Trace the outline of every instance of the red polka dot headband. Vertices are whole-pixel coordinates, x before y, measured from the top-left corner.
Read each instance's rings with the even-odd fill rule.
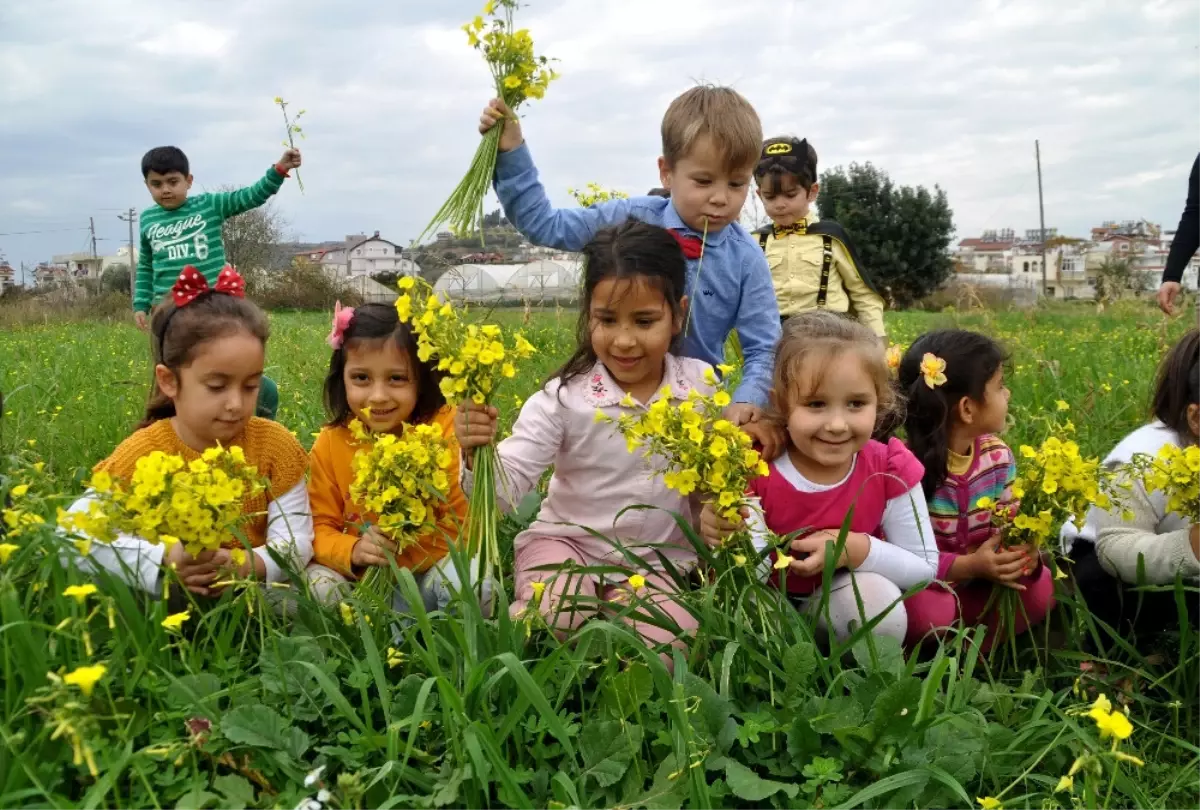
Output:
[[[186,265],[172,288],[172,298],[177,308],[181,308],[189,304],[202,294],[210,291],[228,294],[240,298],[245,298],[245,281],[232,265],[227,265],[221,270],[214,286],[210,288],[206,279],[193,265]]]

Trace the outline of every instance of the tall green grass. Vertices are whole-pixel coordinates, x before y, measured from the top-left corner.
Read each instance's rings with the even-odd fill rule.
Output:
[[[638,600],[605,614],[563,643],[534,621],[508,619],[506,593],[489,620],[469,593],[445,614],[425,614],[410,575],[400,583],[417,612],[402,620],[349,600],[347,613],[318,607],[304,593],[234,589],[213,605],[195,606],[180,635],[161,627],[168,606],[106,578],[82,605],[61,593],[84,578],[59,562],[63,542],[44,528],[23,535],[0,573],[0,806],[293,807],[327,789],[327,806],[418,807],[968,807],[982,797],[999,797],[1006,807],[1073,807],[1070,794],[1053,790],[1078,756],[1091,752],[1101,772],[1077,775],[1073,796],[1094,807],[1196,807],[1200,785],[1200,684],[1195,627],[1165,638],[1160,661],[1129,645],[1083,652],[1097,634],[1093,619],[1064,592],[1052,620],[1021,639],[1014,658],[980,654],[981,629],[965,628],[934,649],[907,656],[895,645],[860,633],[840,645],[815,636],[811,623],[773,592],[711,562],[705,582],[687,581],[686,603],[700,625],[670,669],[629,630],[629,620],[666,624],[669,618]],[[149,372],[143,335],[123,326],[82,325],[32,328],[0,336],[0,384],[6,396],[0,498],[21,480],[32,486],[16,503],[53,519],[54,507],[78,491],[78,476],[126,435],[139,413]],[[1155,361],[1182,325],[1161,332],[1148,311],[1095,316],[1090,313],[974,314],[956,320],[1001,336],[1012,352],[1013,444],[1024,440],[1022,418],[1066,400],[1085,452],[1100,453],[1141,421]],[[267,371],[280,383],[282,420],[308,445],[321,422],[319,391],[326,361],[324,317],[275,315]],[[545,314],[531,325],[540,358],[499,397],[507,419],[571,347],[571,317]],[[1120,749],[1146,761],[1143,767],[1112,760],[1084,709],[1099,691],[1127,700],[1135,733]],[[101,661],[108,669],[89,698],[49,676]],[[903,314],[888,319],[904,341],[952,316]],[[73,735],[93,753],[98,775],[73,762]],[[1077,681],[1083,659],[1107,663],[1106,677]],[[504,523],[506,541],[530,518],[530,505]],[[1180,585],[1180,601],[1198,596]]]

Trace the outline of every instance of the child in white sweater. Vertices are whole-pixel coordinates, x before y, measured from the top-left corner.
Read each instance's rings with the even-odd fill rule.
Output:
[[[1083,528],[1064,527],[1064,538],[1069,548],[1077,594],[1083,598],[1092,614],[1125,637],[1178,627],[1179,615],[1173,591],[1130,591],[1129,585],[1170,585],[1179,573],[1193,588],[1200,579],[1200,527],[1188,516],[1168,512],[1163,492],[1147,493],[1140,484],[1134,484],[1131,492],[1109,511],[1092,509]],[[1155,455],[1165,445],[1185,446],[1196,443],[1200,434],[1200,330],[1192,329],[1171,350],[1160,365],[1152,408],[1155,420],[1126,436],[1105,459],[1105,465],[1113,469],[1128,463],[1136,453]],[[1200,606],[1193,593],[1187,601],[1191,621],[1195,624]],[[1123,509],[1133,512],[1133,520],[1122,520]],[[1139,583],[1139,562],[1145,578]]]

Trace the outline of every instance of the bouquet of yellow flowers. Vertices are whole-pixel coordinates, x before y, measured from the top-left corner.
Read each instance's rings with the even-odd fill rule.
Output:
[[[569,187],[568,191],[581,207],[590,207],[598,203],[609,201],[615,199],[627,199],[629,195],[621,191],[605,189],[597,183],[589,182],[584,190]]]
[[[1192,445],[1182,448],[1172,444],[1163,446],[1155,456],[1140,453],[1135,454],[1129,466],[1133,474],[1143,485],[1147,493],[1163,492],[1167,500],[1167,510],[1183,517],[1193,523],[1200,523],[1200,446]]]
[[[746,491],[749,481],[768,472],[767,464],[751,446],[753,439],[721,415],[732,399],[726,390],[718,390],[708,398],[693,389],[687,400],[671,408],[669,386],[640,416],[624,415],[616,419],[616,427],[625,438],[629,453],[640,449],[648,457],[661,461],[664,484],[686,497],[697,490],[708,497],[719,514],[730,521],[740,521],[740,509],[747,504]],[[717,381],[711,369],[706,372],[706,381],[715,386]],[[630,408],[636,403],[627,395],[622,405]],[[597,411],[597,420],[610,419],[601,411]],[[731,367],[719,366],[723,374],[732,371]]]
[[[350,488],[351,498],[369,512],[378,516],[377,526],[395,542],[400,552],[436,527],[436,504],[445,501],[450,485],[447,470],[452,462],[451,450],[440,426],[432,424],[406,425],[401,434],[369,434],[357,419],[349,425],[352,435],[361,444],[352,460],[353,479]],[[389,573],[379,567],[372,567],[359,583],[359,589],[381,600],[394,584]]]
[[[481,14],[462,27],[467,36],[469,45],[482,53],[491,71],[497,94],[512,111],[529,99],[541,99],[551,81],[558,77],[549,66],[550,60],[544,56],[536,56],[532,39],[527,29],[515,29],[513,15],[519,4],[516,0],[488,0]],[[483,215],[482,204],[493,179],[502,125],[491,127],[483,137],[468,171],[417,241],[442,223],[448,223],[452,231],[461,235],[471,233],[481,224]]]
[[[1028,545],[1032,550],[1039,551],[1048,548],[1052,537],[1057,537],[1060,527],[1068,520],[1080,525],[1091,505],[1107,510],[1113,504],[1105,486],[1108,477],[1096,457],[1083,458],[1075,441],[1050,436],[1037,447],[1021,445],[1017,462],[1017,475],[1012,486],[1013,496],[1021,502],[1016,510],[1001,504],[993,504],[990,499],[980,499],[976,506],[993,509],[993,524],[1005,530],[1005,544],[1010,545]]]
[[[78,532],[103,542],[111,542],[119,534],[133,534],[153,544],[182,543],[189,554],[215,550],[230,543],[233,530],[245,519],[243,502],[261,493],[265,487],[256,467],[247,464],[241,447],[218,447],[208,448],[198,459],[186,463],[180,456],[155,451],[137,460],[132,478],[127,483],[116,479],[104,470],[94,472],[87,485],[98,495],[85,512],[59,512],[58,523],[65,530]],[[234,556],[239,565],[244,559],[244,552]]]
[[[498,325],[467,323],[467,307],[456,308],[436,296],[427,282],[406,276],[398,282],[401,293],[395,304],[400,321],[411,324],[418,339],[418,357],[423,363],[437,358],[437,368],[442,375],[440,389],[447,400],[452,402],[470,399],[479,405],[489,402],[500,382],[516,375],[513,362],[529,358],[536,351],[520,332],[507,336]],[[466,531],[468,555],[480,557],[481,583],[487,579],[499,562],[498,523],[499,511],[496,499],[496,473],[498,469],[494,444],[476,448],[474,459],[475,486],[469,500]]]

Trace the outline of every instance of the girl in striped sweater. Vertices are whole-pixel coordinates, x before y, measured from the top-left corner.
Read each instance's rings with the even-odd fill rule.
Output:
[[[1011,487],[1017,469],[1011,449],[996,435],[1005,428],[1010,393],[1004,383],[1004,351],[995,341],[977,333],[957,329],[929,332],[916,340],[904,356],[899,367],[899,385],[908,402],[905,423],[909,448],[924,466],[923,484],[939,554],[937,582],[905,601],[908,619],[907,644],[916,644],[932,632],[939,634],[960,622],[967,628],[986,622],[985,650],[991,646],[999,629],[999,617],[989,607],[995,588],[1004,587],[1020,591],[1022,608],[1016,612],[1014,632],[1019,633],[1042,620],[1054,604],[1053,583],[1049,569],[1025,546],[1003,546],[1001,532],[991,525],[990,510],[976,506],[982,497],[1001,504],[1014,502]]]

